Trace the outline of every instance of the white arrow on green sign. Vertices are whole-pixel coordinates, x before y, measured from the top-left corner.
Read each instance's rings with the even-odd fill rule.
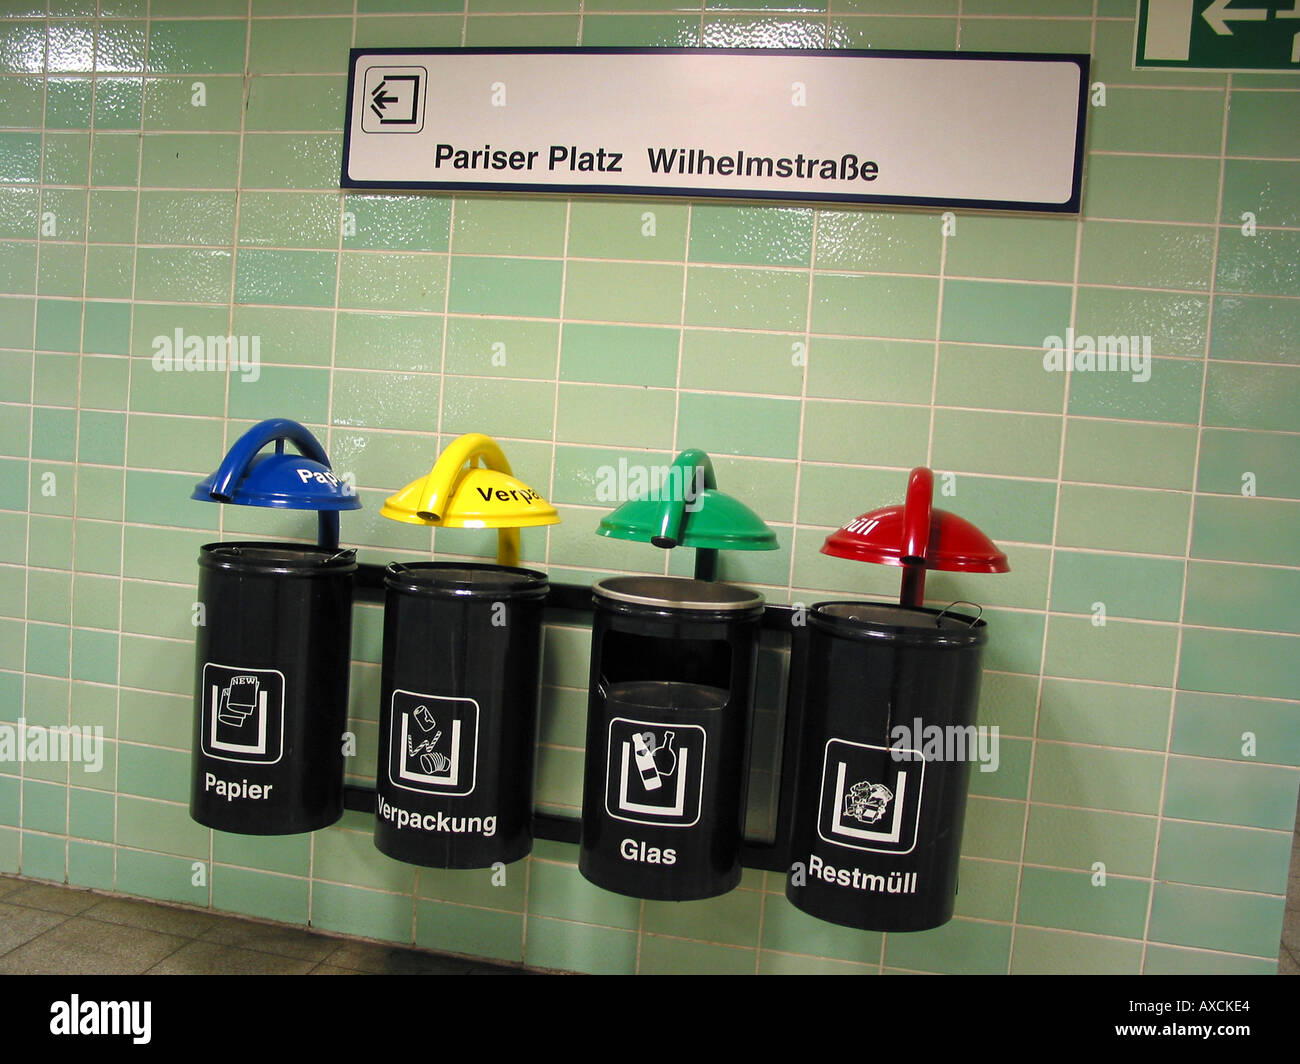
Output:
[[[1135,67],[1300,72],[1300,0],[1140,0],[1135,53]]]

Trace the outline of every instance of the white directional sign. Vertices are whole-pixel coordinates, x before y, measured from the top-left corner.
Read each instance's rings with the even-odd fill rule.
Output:
[[[354,49],[351,54],[342,187],[685,196],[923,205],[1056,212],[1078,212],[1088,56],[697,49],[569,49]]]

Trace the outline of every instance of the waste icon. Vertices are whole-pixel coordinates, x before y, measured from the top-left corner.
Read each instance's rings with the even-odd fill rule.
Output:
[[[422,773],[427,777],[431,778],[439,774],[449,774],[453,768],[451,758],[437,750],[437,746],[444,732],[437,730],[436,722],[427,706],[421,704],[411,714],[412,719],[420,730],[427,734],[417,742],[416,736],[408,731],[407,738],[407,759],[416,758]]]
[[[862,823],[875,824],[885,815],[888,805],[893,800],[894,794],[884,785],[865,780],[852,785],[845,797],[844,814]]]
[[[688,826],[698,821],[706,742],[705,729],[695,725],[675,725],[671,727],[616,717],[611,723],[607,765],[607,812],[616,818],[639,823],[673,826]]]
[[[478,703],[471,699],[435,696],[397,690],[393,692],[389,762],[390,781],[397,787],[452,796],[467,795],[474,790],[478,713]]]
[[[283,745],[284,697],[285,683],[283,674],[276,670],[242,669],[208,662],[203,666],[202,753],[222,760],[249,763],[273,763],[279,760]]]
[[[217,718],[220,723],[229,727],[242,728],[247,721],[259,708],[259,693],[257,677],[253,675],[239,675],[232,678],[229,684],[221,690],[217,714]]]
[[[664,733],[662,745],[652,731],[633,734],[632,739],[634,757],[644,788],[648,791],[659,790],[664,779],[673,775],[677,766],[677,756],[673,748],[674,732],[670,730]]]
[[[824,841],[855,849],[900,854],[911,852],[916,842],[920,801],[927,762],[920,752],[832,739],[826,745],[822,778],[822,794],[818,833]]]

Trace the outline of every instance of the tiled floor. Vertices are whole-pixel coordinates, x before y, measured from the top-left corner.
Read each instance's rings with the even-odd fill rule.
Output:
[[[132,899],[111,897],[78,889],[0,876],[0,974],[301,974],[324,975],[377,974],[519,974],[518,969],[322,934],[301,929]]]

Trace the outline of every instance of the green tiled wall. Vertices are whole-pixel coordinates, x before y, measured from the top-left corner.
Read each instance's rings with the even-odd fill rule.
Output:
[[[0,0],[0,721],[103,726],[108,739],[100,772],[60,763],[0,763],[0,870],[543,967],[598,972],[1266,972],[1275,968],[1300,767],[1297,352],[1300,348],[1300,83],[1288,76],[1132,70],[1133,4],[1122,0],[798,0],[355,0]],[[685,572],[689,560],[593,536],[600,465],[667,460],[686,445],[710,451],[721,481],[778,529],[779,552],[725,557],[722,576],[755,584],[774,602],[892,593],[897,574],[820,555],[824,535],[861,510],[901,500],[908,468],[927,463],[946,476],[944,505],[981,525],[1011,556],[1009,576],[932,575],[932,600],[976,599],[991,621],[980,721],[1002,729],[1000,770],[973,776],[957,919],[932,933],[884,935],[833,928],[791,908],[778,875],[751,871],[728,897],[673,906],[605,894],[578,875],[574,846],[545,842],[494,886],[489,873],[422,870],[379,855],[364,814],[309,837],[262,839],[213,834],[187,815],[196,549],[217,536],[313,537],[311,515],[201,506],[187,495],[247,424],[274,414],[307,422],[356,481],[365,509],[342,519],[366,561],[490,553],[491,536],[404,527],[378,518],[382,498],[425,470],[451,436],[474,429],[498,436],[521,475],[559,505],[565,524],[524,533],[524,559],[574,583],[612,572]],[[1005,217],[841,208],[357,193],[338,190],[347,48],[420,43],[905,48],[1091,52],[1094,77],[1082,217]],[[579,804],[588,634],[577,622],[547,628],[537,801],[543,811],[572,815]],[[259,336],[260,378],[152,371],[152,339],[175,332]],[[374,776],[382,612],[368,603],[356,609],[352,779]],[[1043,343],[1067,331],[1147,338],[1152,375],[1045,372]],[[782,647],[763,650],[757,726],[770,755],[777,730]],[[767,830],[772,773],[757,764],[750,829]]]

